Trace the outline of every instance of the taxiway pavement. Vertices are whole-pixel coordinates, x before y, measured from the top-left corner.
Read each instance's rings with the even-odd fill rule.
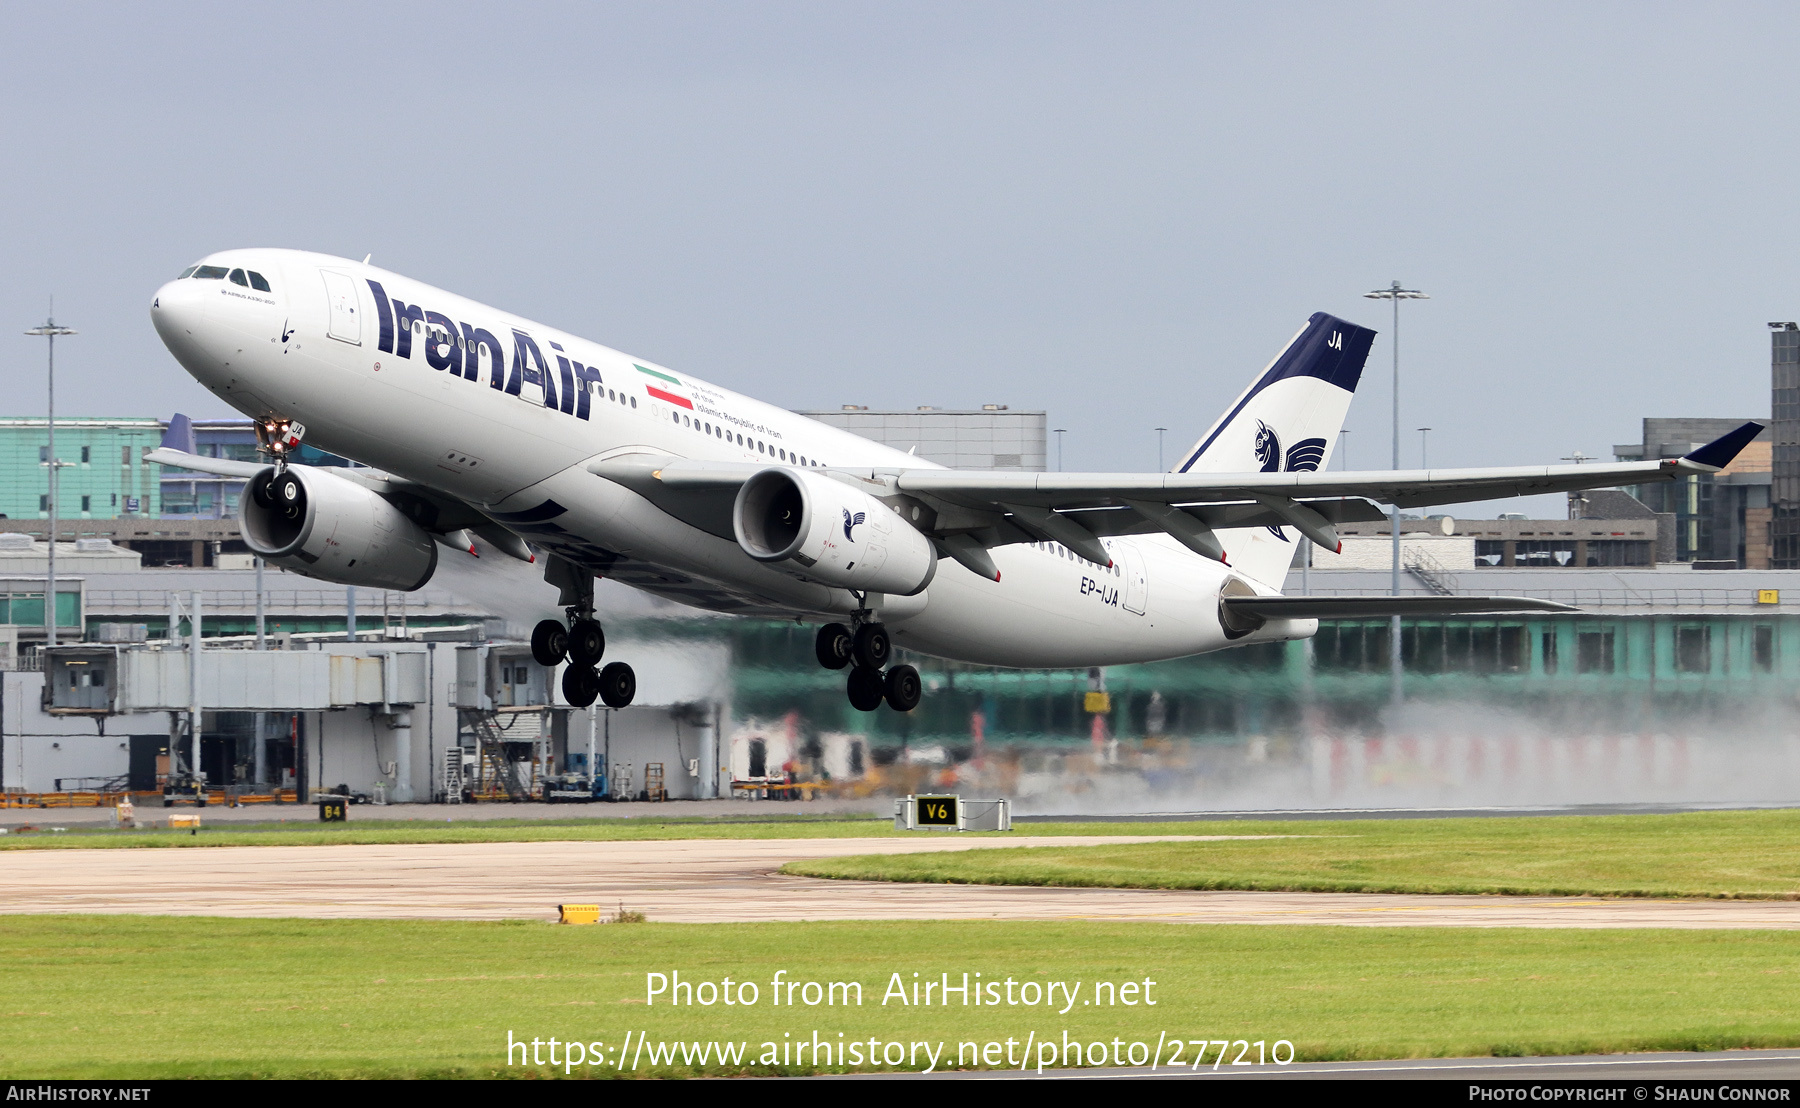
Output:
[[[780,875],[787,861],[849,855],[1032,846],[1071,846],[1214,838],[1219,836],[1049,836],[1014,839],[782,839],[26,850],[1,854],[0,913],[129,913],[256,917],[470,919],[553,919],[559,903],[594,903],[644,912],[652,921],[735,922],[884,919],[1137,920],[1177,923],[1321,924],[1363,926],[1800,929],[1800,902],[1052,888],[824,880]]]

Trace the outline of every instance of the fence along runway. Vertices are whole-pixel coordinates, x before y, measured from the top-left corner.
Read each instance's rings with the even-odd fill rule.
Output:
[[[779,875],[787,861],[850,855],[1035,846],[1071,846],[1227,838],[1234,836],[1043,836],[1028,839],[806,839],[232,847],[11,851],[4,854],[7,890],[0,913],[130,913],[199,916],[422,919],[554,919],[557,903],[622,904],[660,922],[775,922],[890,919],[1127,920],[1194,923],[1603,928],[1723,928],[1800,930],[1800,902],[1065,888],[837,881]]]

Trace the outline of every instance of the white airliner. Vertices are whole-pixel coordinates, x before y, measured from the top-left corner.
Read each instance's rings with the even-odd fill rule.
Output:
[[[256,423],[270,463],[232,462],[162,449],[151,460],[249,480],[239,519],[245,544],[273,564],[332,583],[405,590],[423,587],[443,557],[474,557],[474,539],[543,569],[570,621],[538,623],[532,647],[545,666],[569,661],[561,685],[570,704],[629,704],[636,680],[627,661],[600,666],[606,643],[591,602],[597,575],[701,608],[820,622],[819,663],[848,671],[847,696],[858,709],[912,709],[921,695],[915,668],[889,664],[893,643],[936,656],[1010,667],[1083,667],[1156,660],[1314,634],[1318,619],[1564,609],[1549,602],[1503,597],[1310,598],[1280,595],[1298,540],[1338,548],[1334,524],[1386,518],[1371,500],[1407,507],[1664,480],[1722,469],[1761,428],[1752,422],[1683,458],[1608,465],[1425,471],[1325,471],[1375,332],[1319,312],[1167,474],[1043,473],[952,470],[530,320],[360,262],[285,249],[245,249],[211,255],[156,292],[151,317],[167,348],[195,378]],[[372,468],[319,468],[287,463],[300,439]]]

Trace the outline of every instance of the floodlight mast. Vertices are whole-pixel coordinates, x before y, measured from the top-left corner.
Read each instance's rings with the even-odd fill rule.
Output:
[[[55,324],[52,299],[50,312],[44,324],[24,332],[30,336],[41,336],[47,338],[48,374],[47,416],[48,518],[48,555],[45,605],[46,648],[56,647],[57,643],[56,557],[58,501],[58,473],[59,465],[55,448],[54,367],[54,344],[56,336],[73,336],[77,331]]]
[[[1400,470],[1400,450],[1399,304],[1401,300],[1430,299],[1429,295],[1417,290],[1403,288],[1399,280],[1393,280],[1388,288],[1365,292],[1365,298],[1390,300],[1393,308],[1392,339],[1393,378],[1392,397],[1392,469]],[[1397,707],[1402,698],[1402,663],[1401,618],[1396,615],[1390,619],[1390,699]],[[1390,519],[1392,547],[1391,595],[1400,596],[1401,544],[1400,511],[1397,504],[1391,508]]]

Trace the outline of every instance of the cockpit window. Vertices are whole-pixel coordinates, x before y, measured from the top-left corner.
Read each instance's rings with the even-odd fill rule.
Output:
[[[248,287],[248,280],[243,269],[234,269],[229,273],[229,278],[231,282],[240,286]]]
[[[193,272],[194,279],[222,279],[226,277],[228,272],[227,267],[217,266],[208,266],[202,265]]]
[[[199,267],[197,266],[191,266],[186,269],[178,276],[177,280],[182,279],[186,279],[193,275]]]
[[[253,271],[248,271],[248,277],[252,288],[259,291],[267,292],[271,292],[272,290],[268,282],[260,273]]]

